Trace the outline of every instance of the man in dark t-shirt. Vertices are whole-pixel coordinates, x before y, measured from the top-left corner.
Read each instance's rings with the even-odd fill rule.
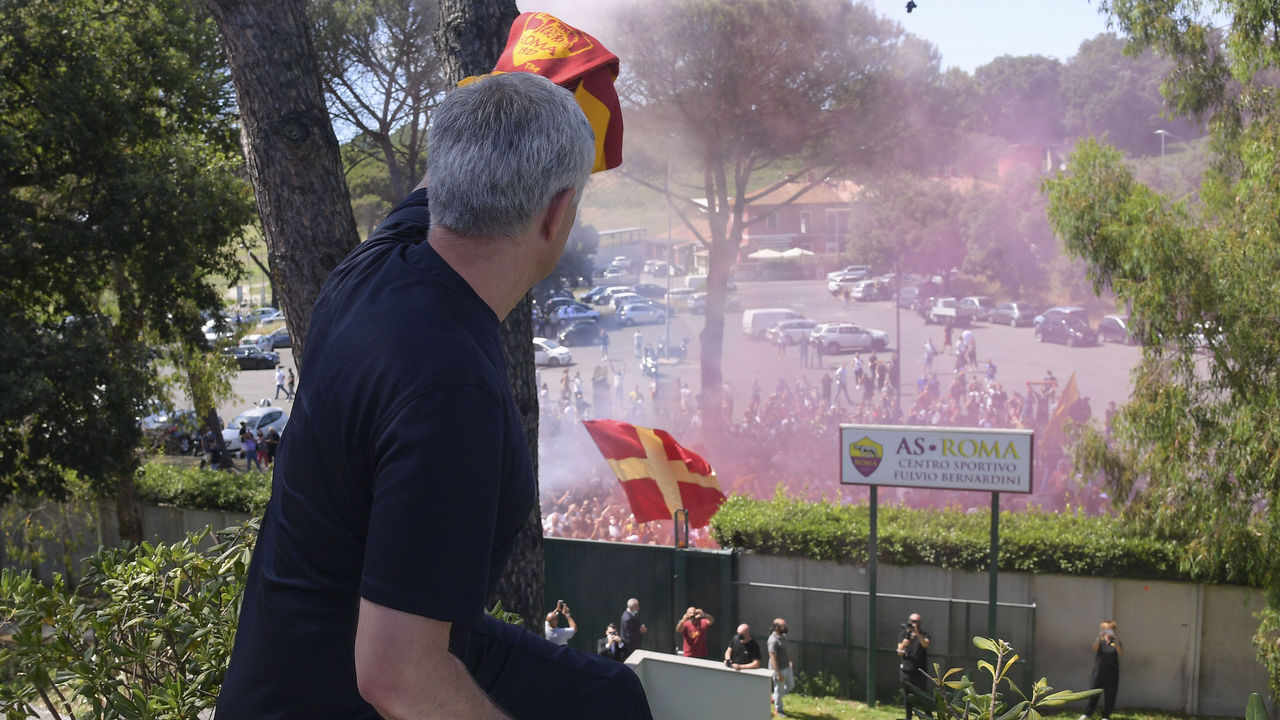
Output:
[[[898,638],[897,650],[900,657],[900,678],[904,696],[905,712],[907,720],[911,720],[913,706],[908,684],[925,690],[929,688],[928,649],[931,643],[931,637],[923,629],[921,616],[917,613],[912,613],[902,628]]]
[[[725,665],[736,670],[755,669],[760,667],[761,654],[758,642],[751,636],[749,624],[743,623],[738,626],[737,631],[725,653]]]
[[[511,392],[499,339],[499,323],[559,258],[595,153],[590,128],[570,93],[530,73],[506,73],[455,90],[439,106],[433,119],[428,192],[425,181],[329,277],[312,313],[304,377],[289,425],[281,438],[270,499],[250,567],[234,650],[217,709],[218,719],[426,717],[471,718],[587,718],[627,708],[622,717],[650,717],[639,680],[628,667],[552,643],[483,614],[484,604],[536,499],[530,454]]]

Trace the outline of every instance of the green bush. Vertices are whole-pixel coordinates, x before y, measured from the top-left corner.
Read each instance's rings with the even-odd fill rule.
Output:
[[[51,584],[40,583],[28,572],[0,571],[0,618],[13,634],[0,648],[0,711],[8,718],[35,717],[35,705],[42,705],[67,718],[192,718],[214,706],[230,656],[247,567],[256,530],[256,520],[243,525],[218,534],[217,544],[205,550],[198,548],[207,533],[195,534],[173,545],[144,543],[127,549],[103,548],[87,560],[84,581],[73,589],[57,574]]]
[[[1257,584],[1256,579],[1229,575],[1206,577],[1191,570],[1182,543],[1132,531],[1114,518],[1031,510],[1000,513],[1000,568],[1010,571],[1133,578]],[[843,505],[827,501],[811,502],[780,494],[768,502],[737,495],[728,499],[711,521],[714,537],[721,545],[775,555],[862,564],[868,560],[869,510],[867,505]],[[990,541],[990,511],[922,510],[886,506],[878,510],[878,556],[881,561],[898,565],[923,564],[958,570],[981,571],[988,569]],[[1222,566],[1249,567],[1249,563],[1226,564]]]
[[[231,511],[260,515],[264,510],[270,494],[271,476],[267,473],[257,471],[239,472],[216,471],[202,468],[177,466],[153,462],[144,465],[139,469],[135,482],[135,491],[140,501],[155,504],[166,504],[195,509]]]

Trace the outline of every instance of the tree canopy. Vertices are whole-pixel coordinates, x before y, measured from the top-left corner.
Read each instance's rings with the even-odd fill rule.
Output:
[[[101,2],[80,0],[52,3],[5,0],[0,5],[0,229],[0,341],[4,371],[0,375],[0,495],[41,490],[58,494],[60,474],[71,470],[127,496],[139,438],[137,420],[156,380],[149,359],[154,345],[198,338],[202,312],[221,307],[219,280],[238,274],[232,241],[251,217],[251,196],[241,177],[236,120],[214,26],[183,0]],[[122,534],[130,518],[121,516]]]
[[[879,156],[893,153],[910,115],[903,110],[917,81],[923,84],[937,73],[937,55],[915,52],[911,64],[894,65],[902,29],[878,16],[867,6],[833,0],[724,2],[719,0],[667,0],[625,10],[618,19],[629,28],[616,52],[627,59],[618,92],[628,106],[628,123],[637,121],[659,136],[669,157],[636,162],[635,167],[660,168],[672,161],[701,178],[695,188],[674,186],[668,200],[709,251],[708,296],[701,348],[703,422],[712,439],[719,433],[722,348],[726,284],[742,240],[744,209],[753,199],[791,183],[784,171],[800,166],[811,169],[815,183],[833,171],[873,165]],[[666,192],[659,176],[640,179],[659,192]],[[763,184],[757,178],[773,173]],[[684,200],[691,194],[704,200]]]
[[[1173,201],[1136,181],[1119,151],[1092,141],[1081,143],[1064,173],[1047,184],[1050,220],[1069,253],[1085,259],[1096,291],[1109,288],[1128,305],[1144,341],[1143,359],[1135,372],[1134,399],[1120,412],[1113,446],[1095,434],[1082,440],[1078,461],[1086,467],[1106,474],[1121,499],[1129,499],[1125,514],[1151,531],[1185,539],[1190,549],[1188,564],[1207,573],[1224,571],[1264,587],[1268,602],[1255,643],[1270,672],[1273,692],[1280,692],[1280,519],[1280,439],[1280,341],[1273,329],[1280,312],[1280,226],[1280,177],[1275,163],[1280,154],[1280,104],[1274,80],[1280,61],[1275,4],[1261,0],[1235,0],[1219,3],[1232,22],[1225,36],[1201,13],[1201,3],[1115,0],[1106,5],[1133,43],[1128,52],[1156,49],[1176,63],[1163,87],[1179,109],[1210,121],[1215,166],[1206,173],[1197,203]]]

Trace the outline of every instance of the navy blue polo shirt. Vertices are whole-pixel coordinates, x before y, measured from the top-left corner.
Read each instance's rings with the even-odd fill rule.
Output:
[[[353,648],[360,597],[393,609],[455,624],[449,649],[461,656],[469,627],[481,616],[485,599],[504,569],[514,538],[532,510],[535,486],[529,451],[509,386],[495,314],[425,240],[428,218],[425,189],[412,193],[329,277],[314,308],[307,344],[305,374],[277,452],[272,492],[250,568],[234,651],[218,705],[217,718],[377,718],[357,691]]]

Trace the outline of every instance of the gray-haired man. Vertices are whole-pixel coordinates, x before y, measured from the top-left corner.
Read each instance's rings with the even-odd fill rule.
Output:
[[[651,717],[638,680],[628,667],[559,645],[484,615],[483,606],[535,501],[532,465],[499,342],[499,324],[533,284],[548,274],[560,257],[595,154],[592,131],[570,92],[530,73],[505,73],[474,82],[451,93],[433,114],[427,179],[330,275],[314,309],[310,330],[307,375],[279,449],[272,493],[250,569],[236,644],[218,709],[218,718],[398,718],[601,717]]]

